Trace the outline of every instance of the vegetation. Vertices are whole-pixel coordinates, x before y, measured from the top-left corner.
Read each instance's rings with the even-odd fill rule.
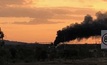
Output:
[[[56,49],[55,47],[50,45],[51,44],[24,44],[22,45],[7,45],[0,47],[0,63],[3,65],[3,64],[14,63],[18,63],[22,62],[27,63],[33,62],[44,61],[52,61],[60,59],[61,60],[74,60],[79,59],[92,58],[96,58],[107,57],[107,51],[105,50],[101,50],[100,48],[100,44],[82,44],[78,45],[74,44],[76,45],[72,44],[74,45],[63,44],[59,46]]]

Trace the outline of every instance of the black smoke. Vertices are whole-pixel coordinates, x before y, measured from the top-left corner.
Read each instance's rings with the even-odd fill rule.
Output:
[[[71,24],[71,25],[66,27],[61,30],[57,31],[57,36],[54,42],[54,44],[55,46],[60,43],[62,42],[66,42],[71,41],[77,39],[79,41],[83,39],[84,38],[88,39],[90,37],[95,37],[93,36],[97,37],[95,36],[101,36],[101,30],[107,30],[107,12],[104,13],[98,12],[96,14],[96,18],[94,21],[93,19],[90,15],[86,15],[84,18],[84,21],[82,23],[78,24],[79,23]]]

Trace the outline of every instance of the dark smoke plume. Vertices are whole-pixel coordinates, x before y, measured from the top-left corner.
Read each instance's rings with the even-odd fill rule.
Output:
[[[84,38],[88,39],[90,37],[97,36],[101,36],[101,30],[107,30],[107,12],[104,13],[98,12],[97,11],[96,16],[97,17],[94,21],[93,19],[90,15],[86,15],[84,18],[84,21],[82,23],[78,24],[79,23],[71,24],[71,25],[66,27],[61,30],[57,31],[57,36],[54,42],[54,44],[55,46],[60,43],[62,42],[66,42],[71,41],[77,39],[79,41],[83,39]]]

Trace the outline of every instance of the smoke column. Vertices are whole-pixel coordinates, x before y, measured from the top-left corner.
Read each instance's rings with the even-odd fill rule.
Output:
[[[107,30],[107,12],[104,13],[98,12],[96,14],[96,18],[94,21],[93,19],[90,15],[86,15],[84,18],[84,21],[82,23],[78,24],[79,23],[71,24],[71,25],[66,27],[61,30],[57,31],[57,36],[54,42],[54,45],[57,46],[57,44],[61,43],[62,42],[67,42],[77,39],[79,41],[83,39],[84,38],[88,39],[89,37],[100,36],[101,36],[101,30]]]

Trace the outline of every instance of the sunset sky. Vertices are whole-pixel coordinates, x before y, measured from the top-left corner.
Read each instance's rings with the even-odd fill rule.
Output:
[[[95,17],[95,13],[99,11],[103,12],[107,11],[107,0],[0,0],[0,26],[5,35],[5,39],[8,40],[16,41],[29,42],[53,42],[56,36],[57,31],[68,25],[70,25],[72,23],[79,23],[83,21],[85,15],[89,14],[94,17]],[[89,39],[86,41],[83,40],[82,42],[88,42],[90,43],[94,41],[91,39]],[[74,42],[76,42],[75,40]]]

